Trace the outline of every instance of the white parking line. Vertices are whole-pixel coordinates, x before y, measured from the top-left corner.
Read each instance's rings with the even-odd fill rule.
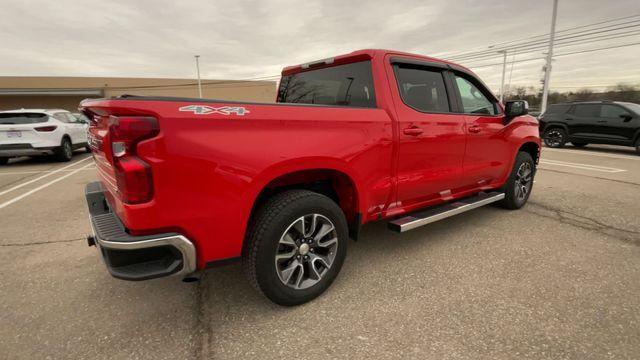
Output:
[[[32,174],[47,173],[57,171],[59,170],[42,170],[40,171],[32,171],[12,172],[0,172],[0,176],[5,175],[21,175]],[[61,170],[61,172],[66,172],[75,171],[72,169],[68,169],[64,170]],[[94,168],[86,168],[88,169],[83,169],[86,170],[91,170]]]
[[[580,150],[564,149],[556,149],[544,147],[542,149],[542,155],[546,152],[568,153],[588,156],[592,156],[612,158],[621,159],[636,160],[636,161],[640,160],[640,156],[635,157],[633,156],[619,155],[611,154],[607,154],[591,151]]]
[[[75,162],[59,169],[55,170],[51,172],[36,178],[20,184],[6,190],[0,192],[0,196],[12,191],[18,189],[35,182],[62,171],[68,168],[78,164],[87,160],[92,159],[91,155],[88,157],[83,159]]]
[[[586,170],[604,172],[609,173],[614,173],[623,172],[627,171],[623,169],[614,168],[584,164],[567,162],[552,160],[544,159],[546,160],[540,160],[541,165],[542,164],[548,165],[561,166],[575,168]]]
[[[0,205],[0,209],[12,204],[32,194],[45,188],[66,178],[69,177],[90,166],[94,164],[86,164],[86,165],[69,173],[65,175],[55,179],[48,182],[23,194],[9,200],[1,204]]]

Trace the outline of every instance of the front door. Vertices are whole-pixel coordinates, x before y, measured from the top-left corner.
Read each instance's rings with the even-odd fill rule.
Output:
[[[510,150],[510,143],[500,137],[505,128],[504,121],[504,115],[495,97],[475,78],[467,74],[455,72],[454,77],[460,103],[465,116],[467,135],[467,143],[463,167],[467,190],[489,188],[491,184],[504,178],[505,173],[509,171],[508,167],[512,160],[512,150]]]
[[[394,90],[399,129],[399,146],[397,174],[397,197],[398,205],[408,210],[423,205],[441,200],[449,200],[462,184],[462,169],[466,140],[464,115],[452,113],[452,104],[448,98],[445,83],[445,68],[397,63],[393,66],[398,88]]]
[[[599,130],[613,141],[630,142],[632,141],[635,134],[635,130],[638,126],[638,118],[633,116],[628,110],[617,104],[602,104],[601,109],[599,123]]]

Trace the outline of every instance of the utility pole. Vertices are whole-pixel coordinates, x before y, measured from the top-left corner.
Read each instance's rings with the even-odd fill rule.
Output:
[[[195,59],[196,65],[197,74],[198,86],[199,98],[202,98],[202,90],[200,74],[199,63],[199,59],[200,55],[195,55]]]
[[[545,72],[543,88],[542,100],[541,107],[541,113],[545,112],[547,105],[548,96],[549,88],[549,84],[552,64],[553,49],[555,34],[555,27],[556,23],[557,11],[558,0],[554,0],[551,27],[549,42],[549,46],[546,59]]]
[[[502,75],[500,93],[500,102],[503,102],[504,98],[505,88],[505,76],[506,72],[507,56],[507,52],[506,50],[502,50],[497,52],[502,53],[503,53],[504,57],[503,58],[503,62]]]

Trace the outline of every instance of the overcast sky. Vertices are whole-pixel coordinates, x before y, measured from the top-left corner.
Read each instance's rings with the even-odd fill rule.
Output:
[[[201,54],[201,70],[203,78],[220,79],[241,79],[279,74],[282,67],[340,54],[363,48],[385,48],[429,55],[476,50],[499,42],[547,33],[551,22],[552,0],[526,0],[360,1],[258,1],[228,0],[182,1],[143,0],[111,1],[68,0],[26,1],[0,0],[0,75],[41,76],[111,76],[134,77],[195,77],[193,54]],[[559,90],[587,86],[594,87],[622,82],[640,84],[640,45],[603,51],[560,57],[554,63],[551,86]],[[640,0],[559,0],[557,28],[562,29],[640,13]],[[511,76],[513,85],[539,85],[543,60],[515,63]],[[496,91],[499,86],[502,67],[498,65],[478,68],[460,61],[472,68]],[[640,42],[639,31],[632,37],[559,49],[555,53]],[[515,58],[520,59],[542,56],[541,51]],[[483,63],[501,63],[500,57]],[[637,26],[626,31],[640,30]]]

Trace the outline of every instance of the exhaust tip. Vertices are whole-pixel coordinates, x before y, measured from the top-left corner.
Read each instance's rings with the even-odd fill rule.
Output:
[[[183,282],[188,283],[196,282],[200,280],[200,278],[198,277],[193,276],[189,276],[182,279]]]

